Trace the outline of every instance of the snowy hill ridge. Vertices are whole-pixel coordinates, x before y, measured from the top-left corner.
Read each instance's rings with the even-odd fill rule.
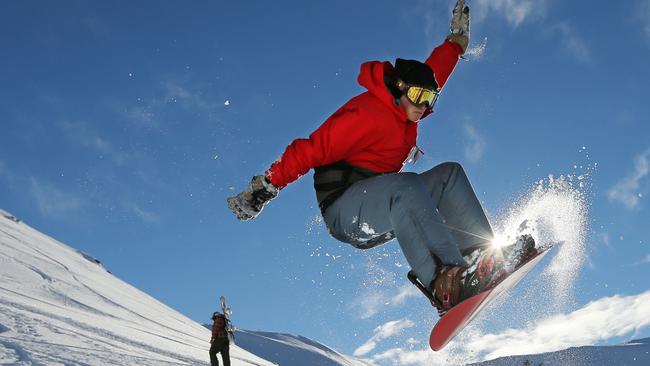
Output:
[[[29,365],[207,365],[210,331],[204,327],[112,275],[92,256],[75,250],[33,229],[8,212],[0,210],[0,364]],[[339,353],[326,346],[305,337],[260,331],[241,330],[236,333],[236,345],[231,347],[232,366],[268,366],[272,365],[293,366],[371,366],[372,364]],[[558,366],[650,365],[650,337],[615,346],[586,346],[533,355],[509,356],[474,364],[472,366],[503,366],[507,365]],[[401,364],[410,365],[428,364],[414,359]]]
[[[280,365],[346,366],[373,366],[373,364],[343,355],[332,349],[322,344],[305,337],[282,333],[274,333],[270,332],[246,330],[241,329],[236,331],[235,338],[237,345],[257,355]]]
[[[0,364],[45,365],[79,364],[92,365],[207,365],[210,332],[195,322],[115,277],[102,267],[99,261],[84,253],[79,252],[31,228],[6,211],[0,211]],[[232,352],[233,365],[247,365],[266,366],[272,363],[234,346]]]
[[[470,365],[468,366],[512,366],[516,365],[531,366],[603,366],[617,365],[640,366],[650,365],[650,338],[643,338],[645,339],[634,340],[621,345],[609,346],[591,346],[573,347],[560,351],[531,355],[509,356]]]
[[[37,231],[6,211],[0,210],[0,364],[31,365],[208,365],[209,330],[112,275],[91,255],[73,249]],[[268,366],[280,363],[284,366],[300,365],[345,366],[365,366],[372,365],[346,356],[304,337],[265,332],[241,331],[237,333],[237,344],[230,347],[232,366]]]

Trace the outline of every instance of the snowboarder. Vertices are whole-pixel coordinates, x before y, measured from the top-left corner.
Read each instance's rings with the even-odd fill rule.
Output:
[[[215,311],[212,316],[213,323],[212,330],[212,336],[210,341],[211,345],[209,352],[210,358],[211,366],[219,366],[219,362],[217,357],[217,353],[221,353],[222,361],[223,359],[224,366],[230,366],[229,347],[229,341],[227,329],[227,320],[224,314]]]
[[[443,163],[423,173],[401,172],[405,164],[422,154],[416,143],[419,122],[430,115],[443,87],[469,44],[470,21],[469,10],[464,0],[458,0],[453,10],[450,33],[442,44],[433,50],[425,62],[398,58],[394,63],[374,61],[362,63],[358,81],[367,91],[351,99],[330,116],[308,139],[295,139],[264,174],[255,176],[246,190],[228,199],[228,206],[240,220],[248,220],[256,217],[267,203],[276,197],[280,190],[314,168],[314,185],[319,206],[329,233],[336,239],[362,249],[369,249],[396,238],[411,268],[409,279],[416,282],[441,314],[487,285],[500,266],[493,263],[500,260],[489,248],[494,235],[491,226],[461,165],[453,162]],[[481,268],[480,285],[473,281],[477,267]],[[474,250],[474,255],[463,258]]]

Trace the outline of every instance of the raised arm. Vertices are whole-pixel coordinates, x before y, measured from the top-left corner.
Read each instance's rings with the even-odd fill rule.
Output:
[[[425,63],[429,65],[432,69],[440,90],[441,90],[452,73],[459,59],[462,54],[462,50],[461,46],[449,40],[445,40],[442,44],[434,49],[431,54],[426,60]]]
[[[425,62],[433,69],[438,84],[440,89],[444,86],[454,69],[460,56],[464,55],[469,43],[469,23],[470,19],[469,12],[469,7],[465,5],[465,0],[458,0],[453,10],[449,36],[443,44],[435,48]]]

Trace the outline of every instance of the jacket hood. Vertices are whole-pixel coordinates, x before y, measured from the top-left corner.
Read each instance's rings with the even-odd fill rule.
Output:
[[[358,78],[358,83],[362,86],[366,88],[369,92],[375,96],[391,109],[401,119],[406,119],[406,112],[394,102],[394,98],[385,84],[385,76],[394,74],[394,68],[390,62],[386,61],[382,62],[378,61],[370,61],[362,64]]]

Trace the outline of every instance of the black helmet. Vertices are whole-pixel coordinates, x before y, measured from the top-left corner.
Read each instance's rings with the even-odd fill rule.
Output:
[[[433,70],[426,64],[416,60],[409,60],[397,58],[395,62],[395,77],[410,85],[415,85],[430,88],[433,90],[438,90],[438,84],[436,81]]]

